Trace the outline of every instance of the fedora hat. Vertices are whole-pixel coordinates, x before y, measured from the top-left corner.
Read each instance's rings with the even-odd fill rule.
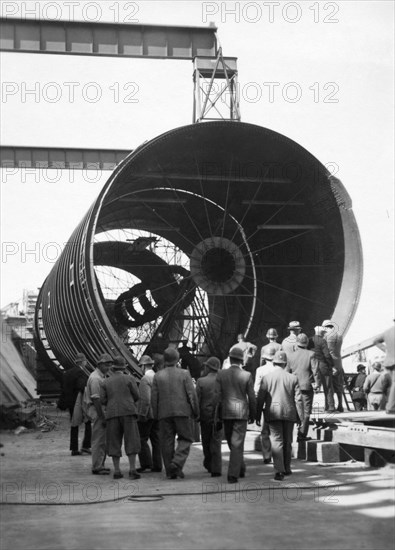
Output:
[[[220,360],[216,357],[210,357],[208,360],[203,363],[203,365],[209,368],[210,370],[217,371],[221,369],[221,364]]]
[[[282,351],[277,351],[273,359],[273,363],[278,364],[286,364],[287,362],[287,357],[286,353]]]
[[[262,355],[262,358],[272,361],[276,353],[276,347],[272,346],[270,346],[270,347],[266,349]]]
[[[300,321],[291,321],[289,324],[288,329],[300,329],[302,328],[299,322]]]
[[[239,346],[235,345],[233,346],[232,346],[229,352],[229,357],[240,361],[244,361],[244,354],[243,349]]]
[[[97,364],[108,363],[114,363],[114,359],[109,355],[110,354],[104,353],[99,358],[97,362]]]

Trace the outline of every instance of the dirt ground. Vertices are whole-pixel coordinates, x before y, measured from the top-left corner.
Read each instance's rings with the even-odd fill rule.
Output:
[[[67,414],[59,411],[52,405],[44,405],[40,412],[41,428],[25,431],[17,435],[12,431],[1,431],[1,550],[36,549],[182,549],[343,549],[387,550],[394,545],[394,469],[390,467],[375,469],[353,461],[334,464],[322,464],[293,459],[293,475],[280,483],[273,480],[273,465],[263,465],[261,454],[253,449],[258,430],[253,424],[247,434],[245,451],[247,474],[237,485],[229,485],[226,481],[226,470],[229,453],[225,442],[223,446],[223,476],[212,479],[203,468],[201,443],[194,443],[185,468],[186,479],[167,480],[162,472],[143,474],[141,480],[132,482],[126,478],[115,480],[111,476],[92,476],[90,456],[72,457],[68,449],[69,421]],[[128,472],[127,459],[123,456],[121,463],[124,473]]]

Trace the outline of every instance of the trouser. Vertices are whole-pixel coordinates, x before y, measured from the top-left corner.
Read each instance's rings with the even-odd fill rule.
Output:
[[[204,467],[211,473],[221,473],[222,469],[222,455],[221,450],[223,430],[215,430],[214,422],[209,422],[201,421],[200,426],[201,432],[201,436],[204,458]]]
[[[312,411],[312,407],[314,392],[311,388],[311,390],[301,390],[302,403],[303,407],[303,419],[301,419],[301,425],[299,431],[300,435],[306,437],[308,433],[309,427],[310,416]]]
[[[92,458],[92,470],[98,470],[103,467],[105,462],[106,456],[106,428],[103,424],[103,420],[98,416],[96,416],[93,421],[92,430],[92,440],[91,444]]]
[[[272,448],[272,453],[275,472],[283,473],[291,470],[292,445],[294,422],[288,421],[278,420],[269,422],[270,432],[270,436]]]
[[[338,409],[343,409],[342,398],[343,400],[343,392],[344,380],[343,371],[339,371],[337,374],[332,377],[332,379],[334,394],[336,394],[338,401]]]
[[[377,393],[369,392],[367,398],[367,409],[370,410],[379,410],[381,403],[383,399],[383,393]]]
[[[366,409],[367,404],[366,399],[359,399],[357,400],[353,400],[353,403],[356,411],[362,411],[360,410]]]
[[[387,413],[395,413],[395,365],[394,365],[390,367],[387,367],[387,372],[388,370],[391,374],[391,384],[388,395],[388,398],[385,409]]]
[[[325,410],[333,411],[335,407],[334,406],[334,398],[333,381],[332,370],[323,363],[319,363],[318,370],[319,370],[320,380],[322,384],[325,397]]]
[[[170,417],[159,420],[159,431],[160,443],[163,461],[167,475],[169,475],[169,467],[171,463],[175,464],[179,469],[183,468],[189,454],[191,445],[194,440],[191,428],[190,417]],[[175,438],[177,435],[177,446],[175,449]]]
[[[71,426],[70,431],[70,451],[79,451],[79,426]],[[82,448],[90,449],[91,445],[91,432],[92,434],[91,425],[91,421],[85,422],[84,436],[82,444]],[[73,407],[69,409],[70,419],[72,418],[73,414]]]
[[[79,427],[77,426],[73,427],[73,425],[70,429],[70,451],[78,451],[79,447]],[[91,438],[92,430],[90,421],[87,421],[84,426],[84,436],[81,448],[90,449],[91,445]]]
[[[270,430],[268,422],[266,422],[263,417],[262,419],[261,440],[261,441],[263,460],[267,460],[271,459],[272,455],[270,436]]]
[[[227,441],[230,452],[230,456],[228,468],[228,477],[233,477],[238,478],[245,470],[245,465],[243,456],[244,450],[244,444],[247,427],[247,420],[235,419],[223,419],[225,437]]]
[[[159,436],[159,425],[157,420],[150,419],[146,422],[138,422],[138,426],[140,435],[141,450],[139,454],[139,459],[141,468],[160,470],[162,469],[162,459]],[[152,452],[148,443],[148,439],[151,442]]]

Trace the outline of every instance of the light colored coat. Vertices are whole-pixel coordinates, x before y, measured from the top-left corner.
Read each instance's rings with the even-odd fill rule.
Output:
[[[223,420],[234,419],[246,420],[255,418],[256,401],[251,374],[249,372],[240,369],[239,365],[231,364],[229,369],[219,371],[217,375],[216,388],[216,401],[221,405],[221,417]]]
[[[138,412],[139,416],[146,418],[148,420],[153,419],[153,415],[151,403],[151,396],[152,390],[153,380],[155,373],[152,369],[146,371],[143,377],[140,382],[139,388],[139,392],[140,398],[138,405]]]

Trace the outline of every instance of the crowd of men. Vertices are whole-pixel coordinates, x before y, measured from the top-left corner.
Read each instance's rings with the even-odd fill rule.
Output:
[[[105,464],[106,456],[112,457],[115,480],[123,477],[120,467],[122,444],[129,461],[129,478],[136,480],[146,473],[164,471],[168,479],[184,478],[183,470],[196,434],[196,423],[199,422],[203,455],[203,466],[213,478],[222,475],[222,440],[226,439],[230,452],[227,474],[228,483],[234,483],[245,476],[244,444],[248,423],[254,423],[261,428],[262,455],[264,464],[273,463],[276,482],[291,474],[291,459],[294,425],[298,426],[297,441],[307,441],[314,394],[322,385],[325,397],[325,412],[343,411],[344,374],[340,353],[342,341],[334,322],[328,319],[314,329],[315,334],[310,338],[304,333],[298,320],[288,323],[289,336],[279,343],[276,329],[270,328],[266,335],[269,342],[260,349],[260,366],[252,373],[249,365],[257,350],[256,345],[247,342],[241,334],[223,365],[216,356],[203,361],[200,378],[193,379],[188,369],[182,368],[179,350],[168,346],[160,356],[143,355],[138,363],[144,375],[139,383],[127,373],[125,359],[102,354],[89,378],[84,374],[85,356],[77,353],[74,367],[64,374],[64,394],[71,419],[70,448],[73,457],[85,453],[92,454],[92,475],[108,475],[110,470]],[[380,408],[391,385],[391,377],[381,372],[381,363],[374,363],[374,373],[367,376],[360,367],[352,382],[353,401],[360,404],[355,410],[362,410],[364,394],[371,409]],[[85,430],[81,451],[78,446],[78,428],[84,421]],[[137,456],[141,467],[135,467]]]

